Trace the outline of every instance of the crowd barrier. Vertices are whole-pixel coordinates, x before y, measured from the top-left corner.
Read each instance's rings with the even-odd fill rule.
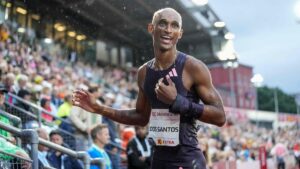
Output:
[[[43,125],[50,127],[58,126],[57,125],[53,120],[52,122],[46,121],[42,119],[42,113],[46,114],[50,116],[55,120],[58,120],[65,123],[65,124],[72,125],[69,121],[63,118],[54,115],[49,112],[41,107],[28,101],[21,98],[11,93],[8,93],[8,96],[14,98],[11,100],[14,100],[13,103],[6,102],[6,107],[8,107],[6,111],[16,116],[21,118],[23,123],[22,124],[23,128],[30,128],[30,122],[33,121],[37,122],[39,128]],[[64,141],[71,149],[76,150],[76,140],[73,134],[68,131],[58,128],[64,139]],[[27,111],[15,105],[14,106],[14,102],[20,102],[29,106],[32,111],[32,112]]]
[[[91,160],[87,152],[81,151],[83,152],[77,152],[59,145],[50,142],[38,137],[36,130],[30,129],[19,129],[1,122],[0,123],[0,129],[6,130],[7,131],[13,134],[17,137],[19,137],[24,141],[30,144],[30,155],[31,159],[30,164],[32,169],[38,169],[38,144],[41,144],[54,150],[59,151],[70,156],[80,160],[82,161],[84,165],[84,169],[89,169],[91,164],[99,165],[102,169],[105,165],[105,164],[104,160],[99,158]],[[14,164],[9,161],[5,162],[3,162],[3,166],[10,166]],[[21,162],[16,163],[21,165]]]
[[[27,159],[17,155],[5,152],[1,150],[0,151],[0,168],[3,169],[30,169],[32,166],[32,160]]]

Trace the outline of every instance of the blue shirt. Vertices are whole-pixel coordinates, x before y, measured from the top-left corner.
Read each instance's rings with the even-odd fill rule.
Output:
[[[103,158],[105,162],[105,167],[106,165],[105,169],[112,169],[111,161],[108,155],[104,149],[102,149],[96,145],[94,143],[91,148],[88,150],[88,154],[89,154],[91,158]],[[91,165],[90,169],[99,169],[101,168],[95,165]]]

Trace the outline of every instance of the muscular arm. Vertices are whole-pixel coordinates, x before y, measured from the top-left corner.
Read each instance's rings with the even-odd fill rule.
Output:
[[[197,93],[204,104],[204,110],[199,120],[208,123],[213,124],[219,126],[223,126],[226,120],[225,114],[222,101],[220,96],[216,89],[214,87],[212,83],[212,81],[210,73],[206,65],[202,62],[191,57],[189,57],[186,62],[185,66],[188,71],[188,73],[191,77],[192,84],[196,87]]]
[[[150,114],[151,109],[148,101],[145,95],[142,87],[143,85],[146,72],[146,66],[144,65],[139,69],[138,74],[138,83],[139,89],[137,101],[136,105],[136,109],[114,109],[110,107],[102,105],[98,105],[95,110],[94,112],[98,114],[100,114],[120,123],[131,125],[136,125],[145,126],[149,122]]]

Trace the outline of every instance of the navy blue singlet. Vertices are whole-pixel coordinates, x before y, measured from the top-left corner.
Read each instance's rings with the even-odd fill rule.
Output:
[[[161,146],[154,146],[154,150],[152,164],[152,169],[179,169],[181,166],[183,169],[187,168],[205,169],[205,160],[203,155],[201,151],[198,147],[197,134],[196,119],[180,116],[179,144],[179,145],[175,147]],[[196,103],[199,103],[200,100],[195,90],[196,89],[192,87],[189,92],[184,86],[182,80],[182,74],[187,56],[183,52],[178,52],[175,62],[168,68],[164,70],[155,70],[152,68],[154,63],[154,59],[150,60],[147,64],[146,74],[144,84],[144,91],[150,103],[152,109],[168,109],[169,106],[158,100],[156,96],[155,91],[156,84],[160,78],[165,77],[169,75],[171,79],[175,84],[178,93],[183,96]],[[173,71],[175,67],[176,72]]]

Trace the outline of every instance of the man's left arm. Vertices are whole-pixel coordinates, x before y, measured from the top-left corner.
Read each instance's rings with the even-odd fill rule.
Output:
[[[226,119],[222,100],[219,94],[213,85],[211,75],[206,65],[202,62],[193,58],[189,58],[186,64],[190,64],[185,66],[189,68],[189,74],[191,75],[193,84],[196,88],[197,93],[204,105],[203,110],[200,115],[199,120],[208,123],[213,124],[222,127],[226,121]]]

